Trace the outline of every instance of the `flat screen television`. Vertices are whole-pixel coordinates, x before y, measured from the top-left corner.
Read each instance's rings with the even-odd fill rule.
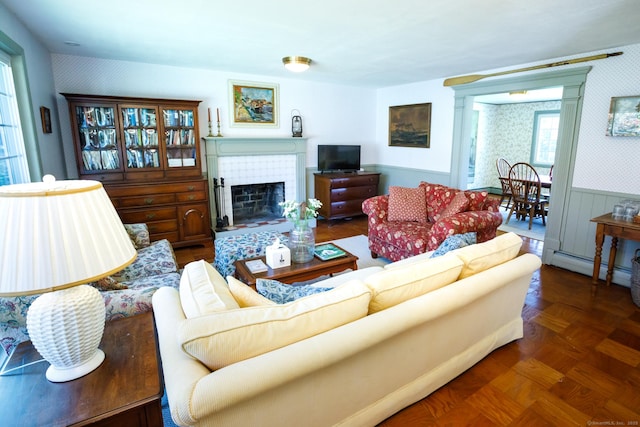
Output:
[[[361,145],[318,145],[318,170],[321,172],[350,172],[359,171],[361,167]]]

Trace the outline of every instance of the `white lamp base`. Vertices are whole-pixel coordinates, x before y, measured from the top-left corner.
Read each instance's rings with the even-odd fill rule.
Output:
[[[93,357],[92,357],[86,362],[81,365],[70,368],[61,368],[51,365],[46,372],[46,378],[52,382],[64,382],[79,378],[95,370],[105,360],[105,355],[103,351],[97,348]]]
[[[63,382],[72,380],[88,374],[99,366],[105,358],[104,354],[98,347],[103,335],[105,319],[105,306],[101,295],[96,289],[88,285],[83,285],[75,287],[43,294],[34,301],[29,309],[27,317],[27,326],[30,338],[35,348],[51,365],[47,371],[46,376],[49,381],[56,382]]]

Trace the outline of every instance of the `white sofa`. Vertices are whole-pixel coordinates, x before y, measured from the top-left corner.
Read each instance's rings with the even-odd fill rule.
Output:
[[[328,285],[346,282],[332,290],[305,297],[289,304],[246,307],[261,302],[229,277],[230,286],[212,269],[206,272],[210,283],[203,287],[192,283],[205,281],[186,267],[182,277],[180,291],[164,287],[154,294],[153,302],[167,395],[173,420],[180,425],[225,426],[282,426],[300,422],[306,426],[372,426],[428,395],[472,366],[493,350],[523,336],[522,309],[532,275],[541,265],[540,259],[531,253],[517,256],[522,242],[516,234],[508,233],[490,241],[455,250],[439,258],[430,259],[424,254],[381,267],[360,270],[328,279]]]

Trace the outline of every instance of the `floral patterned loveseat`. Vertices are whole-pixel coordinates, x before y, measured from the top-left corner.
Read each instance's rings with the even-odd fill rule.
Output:
[[[152,310],[151,299],[154,292],[159,288],[163,286],[179,287],[180,276],[172,246],[168,240],[161,240],[150,243],[148,230],[146,224],[129,224],[124,226],[137,250],[137,257],[135,261],[124,269],[106,279],[92,284],[100,290],[105,302],[106,314],[106,321],[139,314]],[[17,297],[6,297],[0,298],[0,344],[7,353],[20,343],[29,339],[26,323],[26,318],[29,306],[40,295],[29,295]]]
[[[497,229],[502,223],[498,200],[489,198],[487,192],[460,190],[442,185],[423,182],[416,188],[390,187],[387,195],[376,196],[363,201],[362,210],[368,217],[368,234],[369,248],[374,258],[380,256],[395,261],[436,249],[449,235],[476,232],[477,243],[495,238]]]

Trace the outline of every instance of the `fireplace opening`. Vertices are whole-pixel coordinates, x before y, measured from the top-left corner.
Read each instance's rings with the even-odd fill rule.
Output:
[[[281,219],[282,208],[277,204],[284,201],[285,195],[285,182],[276,182],[274,183],[263,183],[231,186],[232,209],[234,225],[272,221]]]

